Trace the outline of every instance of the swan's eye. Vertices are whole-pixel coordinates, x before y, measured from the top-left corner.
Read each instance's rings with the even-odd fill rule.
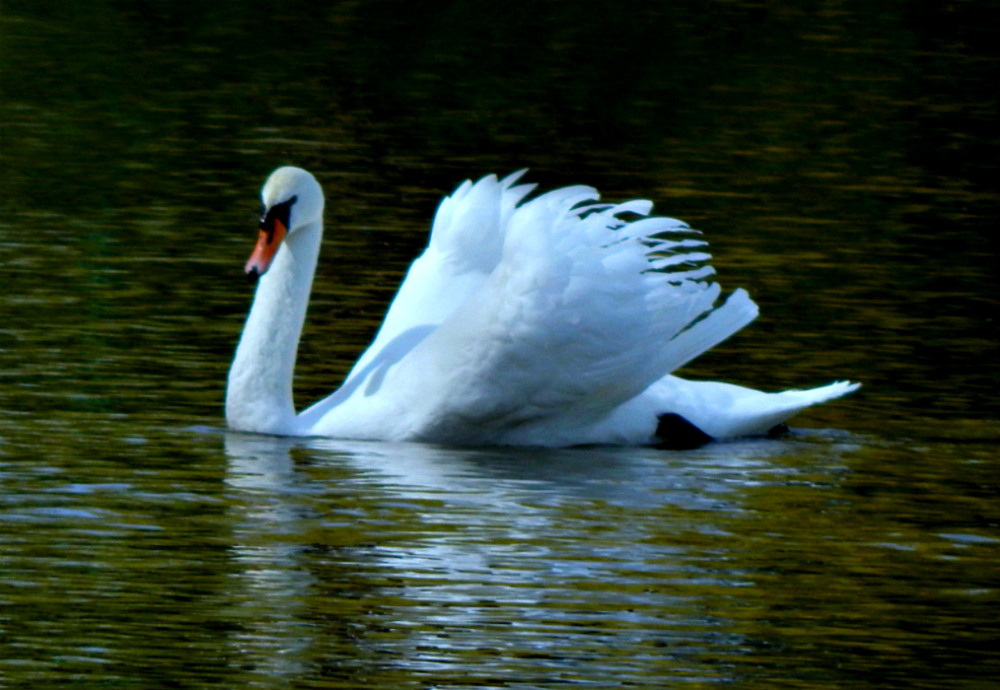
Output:
[[[275,223],[279,221],[286,230],[290,228],[290,221],[291,207],[297,202],[297,196],[294,196],[289,199],[273,206],[269,209],[263,208],[262,216],[260,222],[260,229],[268,233],[268,243],[273,242]]]

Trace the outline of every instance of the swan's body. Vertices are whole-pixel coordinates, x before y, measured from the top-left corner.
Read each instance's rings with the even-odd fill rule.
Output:
[[[304,170],[287,167],[276,170],[264,186],[260,240],[246,270],[263,274],[228,379],[226,419],[232,429],[272,434],[441,443],[558,446],[585,444],[687,444],[674,436],[672,419],[692,425],[708,440],[764,434],[802,409],[852,392],[858,385],[841,382],[811,390],[768,394],[724,383],[686,381],[669,374],[755,319],[758,308],[741,289],[716,308],[719,286],[704,279],[713,273],[700,241],[684,237],[693,232],[678,220],[650,217],[628,222],[621,215],[647,216],[652,203],[598,204],[596,191],[587,187],[565,187],[521,204],[534,185],[515,185],[520,173],[499,181],[493,176],[462,184],[438,209],[427,250],[413,263],[376,338],[335,393],[296,415],[292,399],[292,373],[322,236],[323,193],[314,178]]]

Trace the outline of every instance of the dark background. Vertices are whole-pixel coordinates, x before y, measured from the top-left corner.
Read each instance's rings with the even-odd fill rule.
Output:
[[[707,233],[723,287],[746,286],[762,308],[762,318],[739,336],[681,373],[722,377],[762,389],[817,385],[839,377],[866,384],[852,402],[859,417],[885,419],[998,419],[997,310],[998,4],[980,2],[524,2],[509,6],[490,2],[62,2],[6,2],[3,8],[0,227],[4,276],[10,293],[37,298],[4,305],[8,354],[28,377],[36,363],[14,346],[13,333],[89,359],[131,343],[194,352],[220,384],[214,396],[180,402],[196,415],[217,415],[222,379],[249,296],[238,274],[252,239],[257,190],[270,169],[289,162],[315,171],[327,189],[329,235],[299,364],[301,403],[330,391],[372,334],[405,266],[421,250],[437,200],[464,178],[527,167],[542,187],[581,182],[597,186],[608,200],[643,195]],[[191,376],[167,365],[141,374],[146,384]],[[57,297],[84,293],[89,323]],[[41,308],[56,328],[43,336],[33,325]],[[109,409],[123,402],[104,390],[92,391]],[[38,242],[30,268],[17,244]],[[168,315],[174,322],[151,333],[149,319]],[[60,385],[82,385],[70,365]]]

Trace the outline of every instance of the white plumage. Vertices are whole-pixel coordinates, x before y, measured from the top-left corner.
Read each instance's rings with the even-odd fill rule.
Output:
[[[723,383],[686,381],[669,374],[739,330],[757,316],[757,307],[742,289],[715,307],[721,288],[707,279],[713,274],[703,243],[684,222],[648,215],[653,204],[641,200],[615,205],[599,203],[597,191],[584,185],[558,189],[524,202],[535,185],[517,185],[523,171],[499,181],[494,175],[463,184],[438,208],[427,250],[412,264],[376,338],[337,391],[296,416],[292,402],[292,370],[322,235],[323,193],[311,173],[288,166],[274,171],[261,192],[266,211],[248,271],[263,273],[229,376],[225,416],[232,429],[275,434],[480,445],[687,444],[661,418],[681,417],[712,439],[762,434],[806,407],[850,393],[858,384],[836,383],[819,389],[768,394]]]

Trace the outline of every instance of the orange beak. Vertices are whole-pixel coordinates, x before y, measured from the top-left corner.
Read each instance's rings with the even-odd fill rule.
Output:
[[[268,269],[287,231],[286,226],[279,220],[275,219],[271,231],[265,227],[261,226],[257,243],[245,267],[245,271],[248,275],[252,273],[259,277],[263,275]]]

